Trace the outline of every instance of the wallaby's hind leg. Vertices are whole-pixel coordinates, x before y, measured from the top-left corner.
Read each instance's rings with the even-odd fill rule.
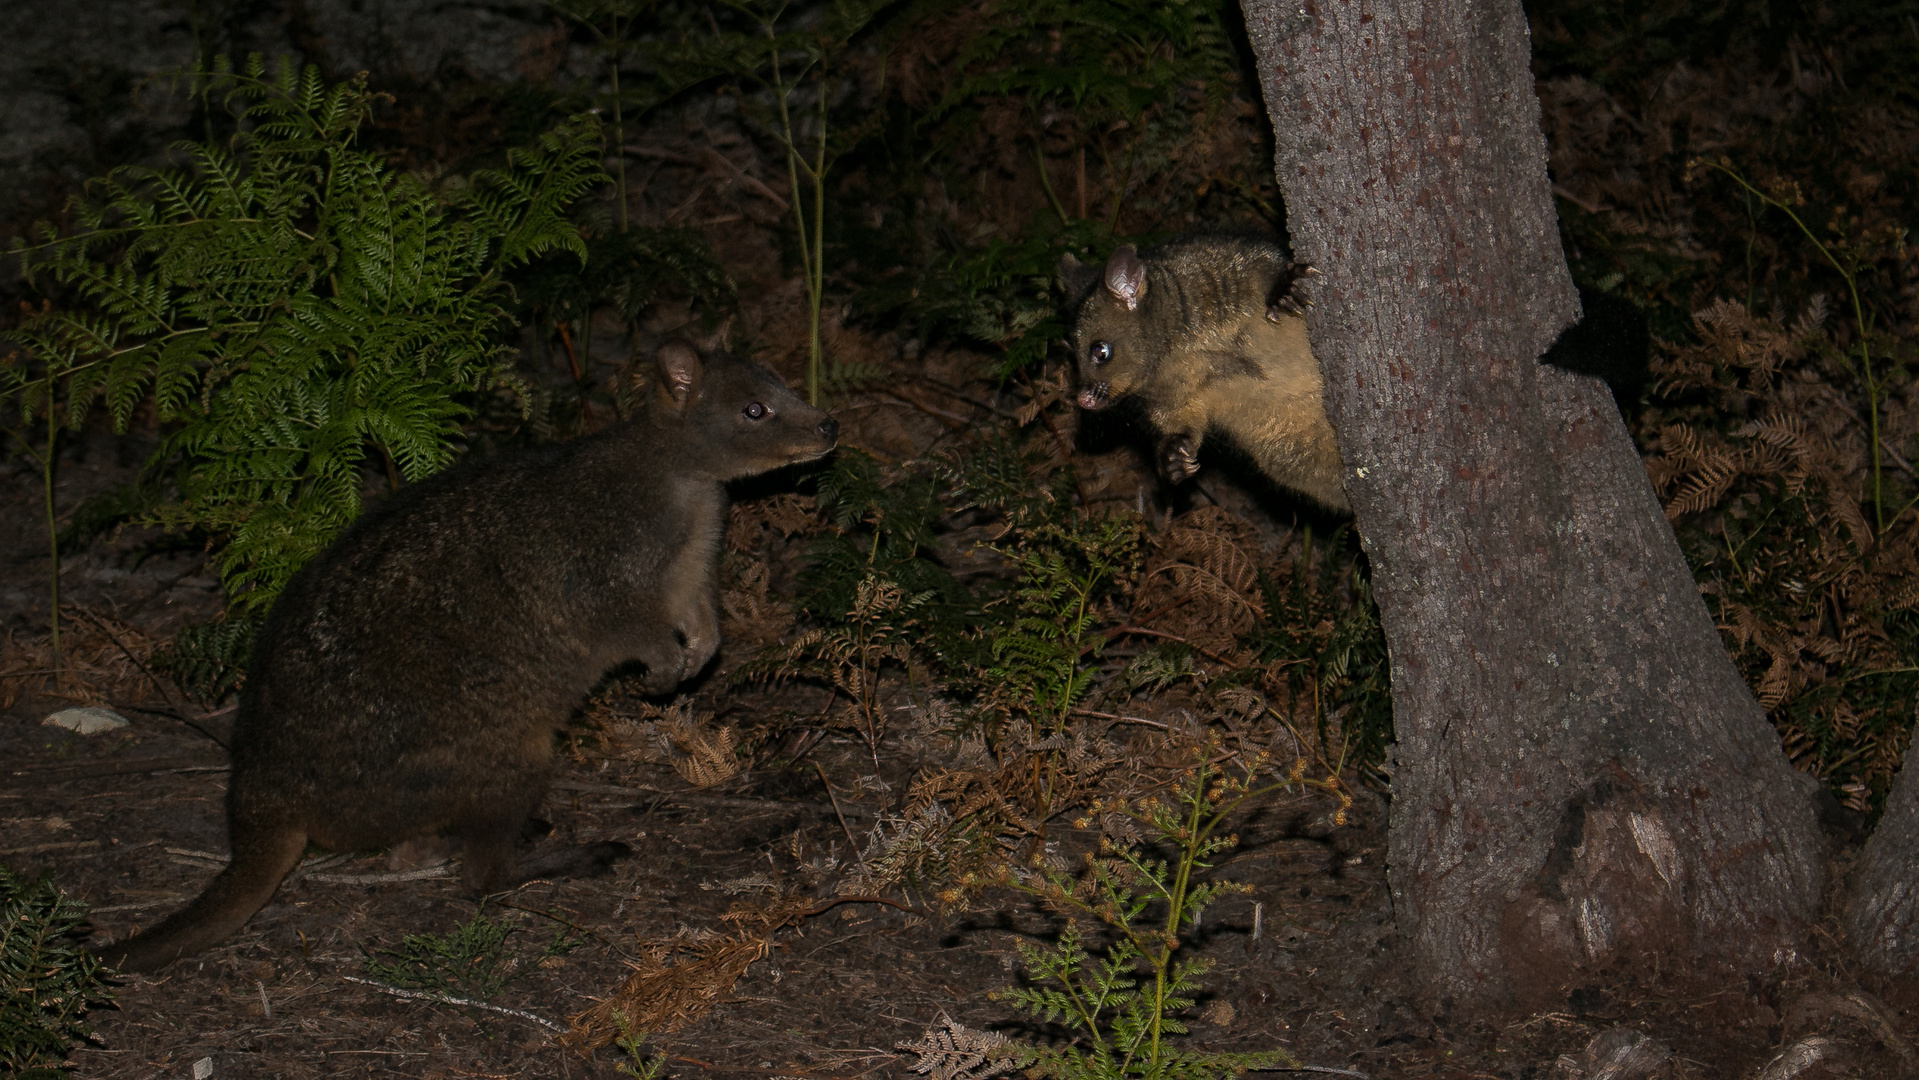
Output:
[[[462,884],[470,894],[481,895],[502,891],[519,883],[514,872],[524,819],[509,822],[497,821],[468,824],[459,829],[457,835],[463,845],[462,868]]]
[[[631,847],[623,843],[611,841],[570,845],[537,855],[519,864],[515,874],[522,882],[538,878],[573,877],[599,877],[611,872],[611,864],[634,854]]]
[[[611,863],[631,855],[633,850],[622,842],[599,842],[565,846],[536,854],[524,860],[520,860],[522,825],[489,824],[485,826],[466,826],[459,833],[465,847],[462,870],[462,883],[470,894],[483,895],[500,892],[537,878],[598,876],[608,871]]]
[[[232,820],[230,824],[232,860],[188,907],[141,934],[98,950],[98,954],[107,965],[129,973],[153,972],[180,958],[197,953],[233,933],[270,900],[283,878],[296,866],[307,844],[307,833],[297,826]]]

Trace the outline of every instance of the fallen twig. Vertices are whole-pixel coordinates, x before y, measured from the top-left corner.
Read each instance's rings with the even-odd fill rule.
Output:
[[[851,849],[865,874],[870,878],[870,870],[865,861],[859,843],[852,833],[841,810],[837,797],[823,769],[816,762],[814,766],[831,801],[837,818],[849,842]]]
[[[480,1009],[533,1022],[563,1035],[567,1029],[561,1025],[526,1011],[435,992],[413,991],[395,987],[372,980],[351,976],[342,976],[346,981],[366,985],[387,994],[401,998]]]
[[[370,884],[411,881],[451,877],[453,872],[445,862],[438,865],[410,870],[352,874],[311,873],[307,875],[307,880],[325,883],[350,884]]]
[[[175,757],[136,759],[103,763],[90,761],[13,769],[7,774],[16,777],[69,781],[135,774],[172,772],[182,773],[227,771],[227,764],[213,764]]]
[[[841,813],[850,817],[873,817],[875,812],[854,807],[839,811],[834,806],[808,802],[768,799],[753,799],[671,791],[641,786],[626,786],[559,779],[552,782],[551,788],[590,794],[623,795],[670,800],[688,805],[743,809],[805,811],[822,814]]]
[[[1126,723],[1138,724],[1152,727],[1162,730],[1171,730],[1170,726],[1164,722],[1150,719],[1090,710],[1076,707],[1070,710],[1071,714]]]
[[[0,856],[13,856],[37,854],[79,848],[100,846],[101,841],[97,839],[41,843],[15,848],[0,849]]]

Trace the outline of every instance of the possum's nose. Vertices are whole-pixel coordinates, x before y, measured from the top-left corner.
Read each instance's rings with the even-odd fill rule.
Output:
[[[817,429],[822,438],[829,443],[835,443],[839,429],[839,424],[835,419],[828,417],[820,422]]]

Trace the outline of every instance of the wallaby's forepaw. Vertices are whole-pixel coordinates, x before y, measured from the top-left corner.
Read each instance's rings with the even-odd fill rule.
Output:
[[[686,676],[686,652],[683,634],[677,631],[660,632],[654,629],[648,633],[636,652],[635,658],[644,666],[645,671],[640,683],[643,693],[653,696],[664,696],[674,692]]]
[[[642,692],[650,696],[665,696],[673,693],[681,683],[681,672],[682,664],[677,661],[656,667],[650,664],[646,665],[645,675],[640,681]]]
[[[679,632],[683,642],[681,681],[690,680],[702,672],[717,652],[720,644],[718,618],[715,612],[705,611],[702,618],[695,625]]]
[[[1199,469],[1198,457],[1199,443],[1196,438],[1183,434],[1174,434],[1163,437],[1159,446],[1159,463],[1162,472],[1169,481],[1176,484],[1181,483],[1192,477]]]
[[[1305,282],[1308,278],[1320,276],[1320,272],[1309,265],[1301,263],[1291,263],[1277,278],[1268,299],[1267,318],[1276,323],[1283,317],[1304,317],[1305,309],[1312,306],[1312,301],[1306,290]]]

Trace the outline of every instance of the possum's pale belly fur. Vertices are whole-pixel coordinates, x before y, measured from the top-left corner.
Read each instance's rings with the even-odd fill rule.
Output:
[[[1341,482],[1341,463],[1333,430],[1324,409],[1322,375],[1309,346],[1303,318],[1283,317],[1276,324],[1262,317],[1245,323],[1228,341],[1195,341],[1191,347],[1216,355],[1180,358],[1161,366],[1160,374],[1185,373],[1186,379],[1164,379],[1143,394],[1152,423],[1162,432],[1194,430],[1223,435],[1242,448],[1269,477],[1336,510],[1348,509]]]

